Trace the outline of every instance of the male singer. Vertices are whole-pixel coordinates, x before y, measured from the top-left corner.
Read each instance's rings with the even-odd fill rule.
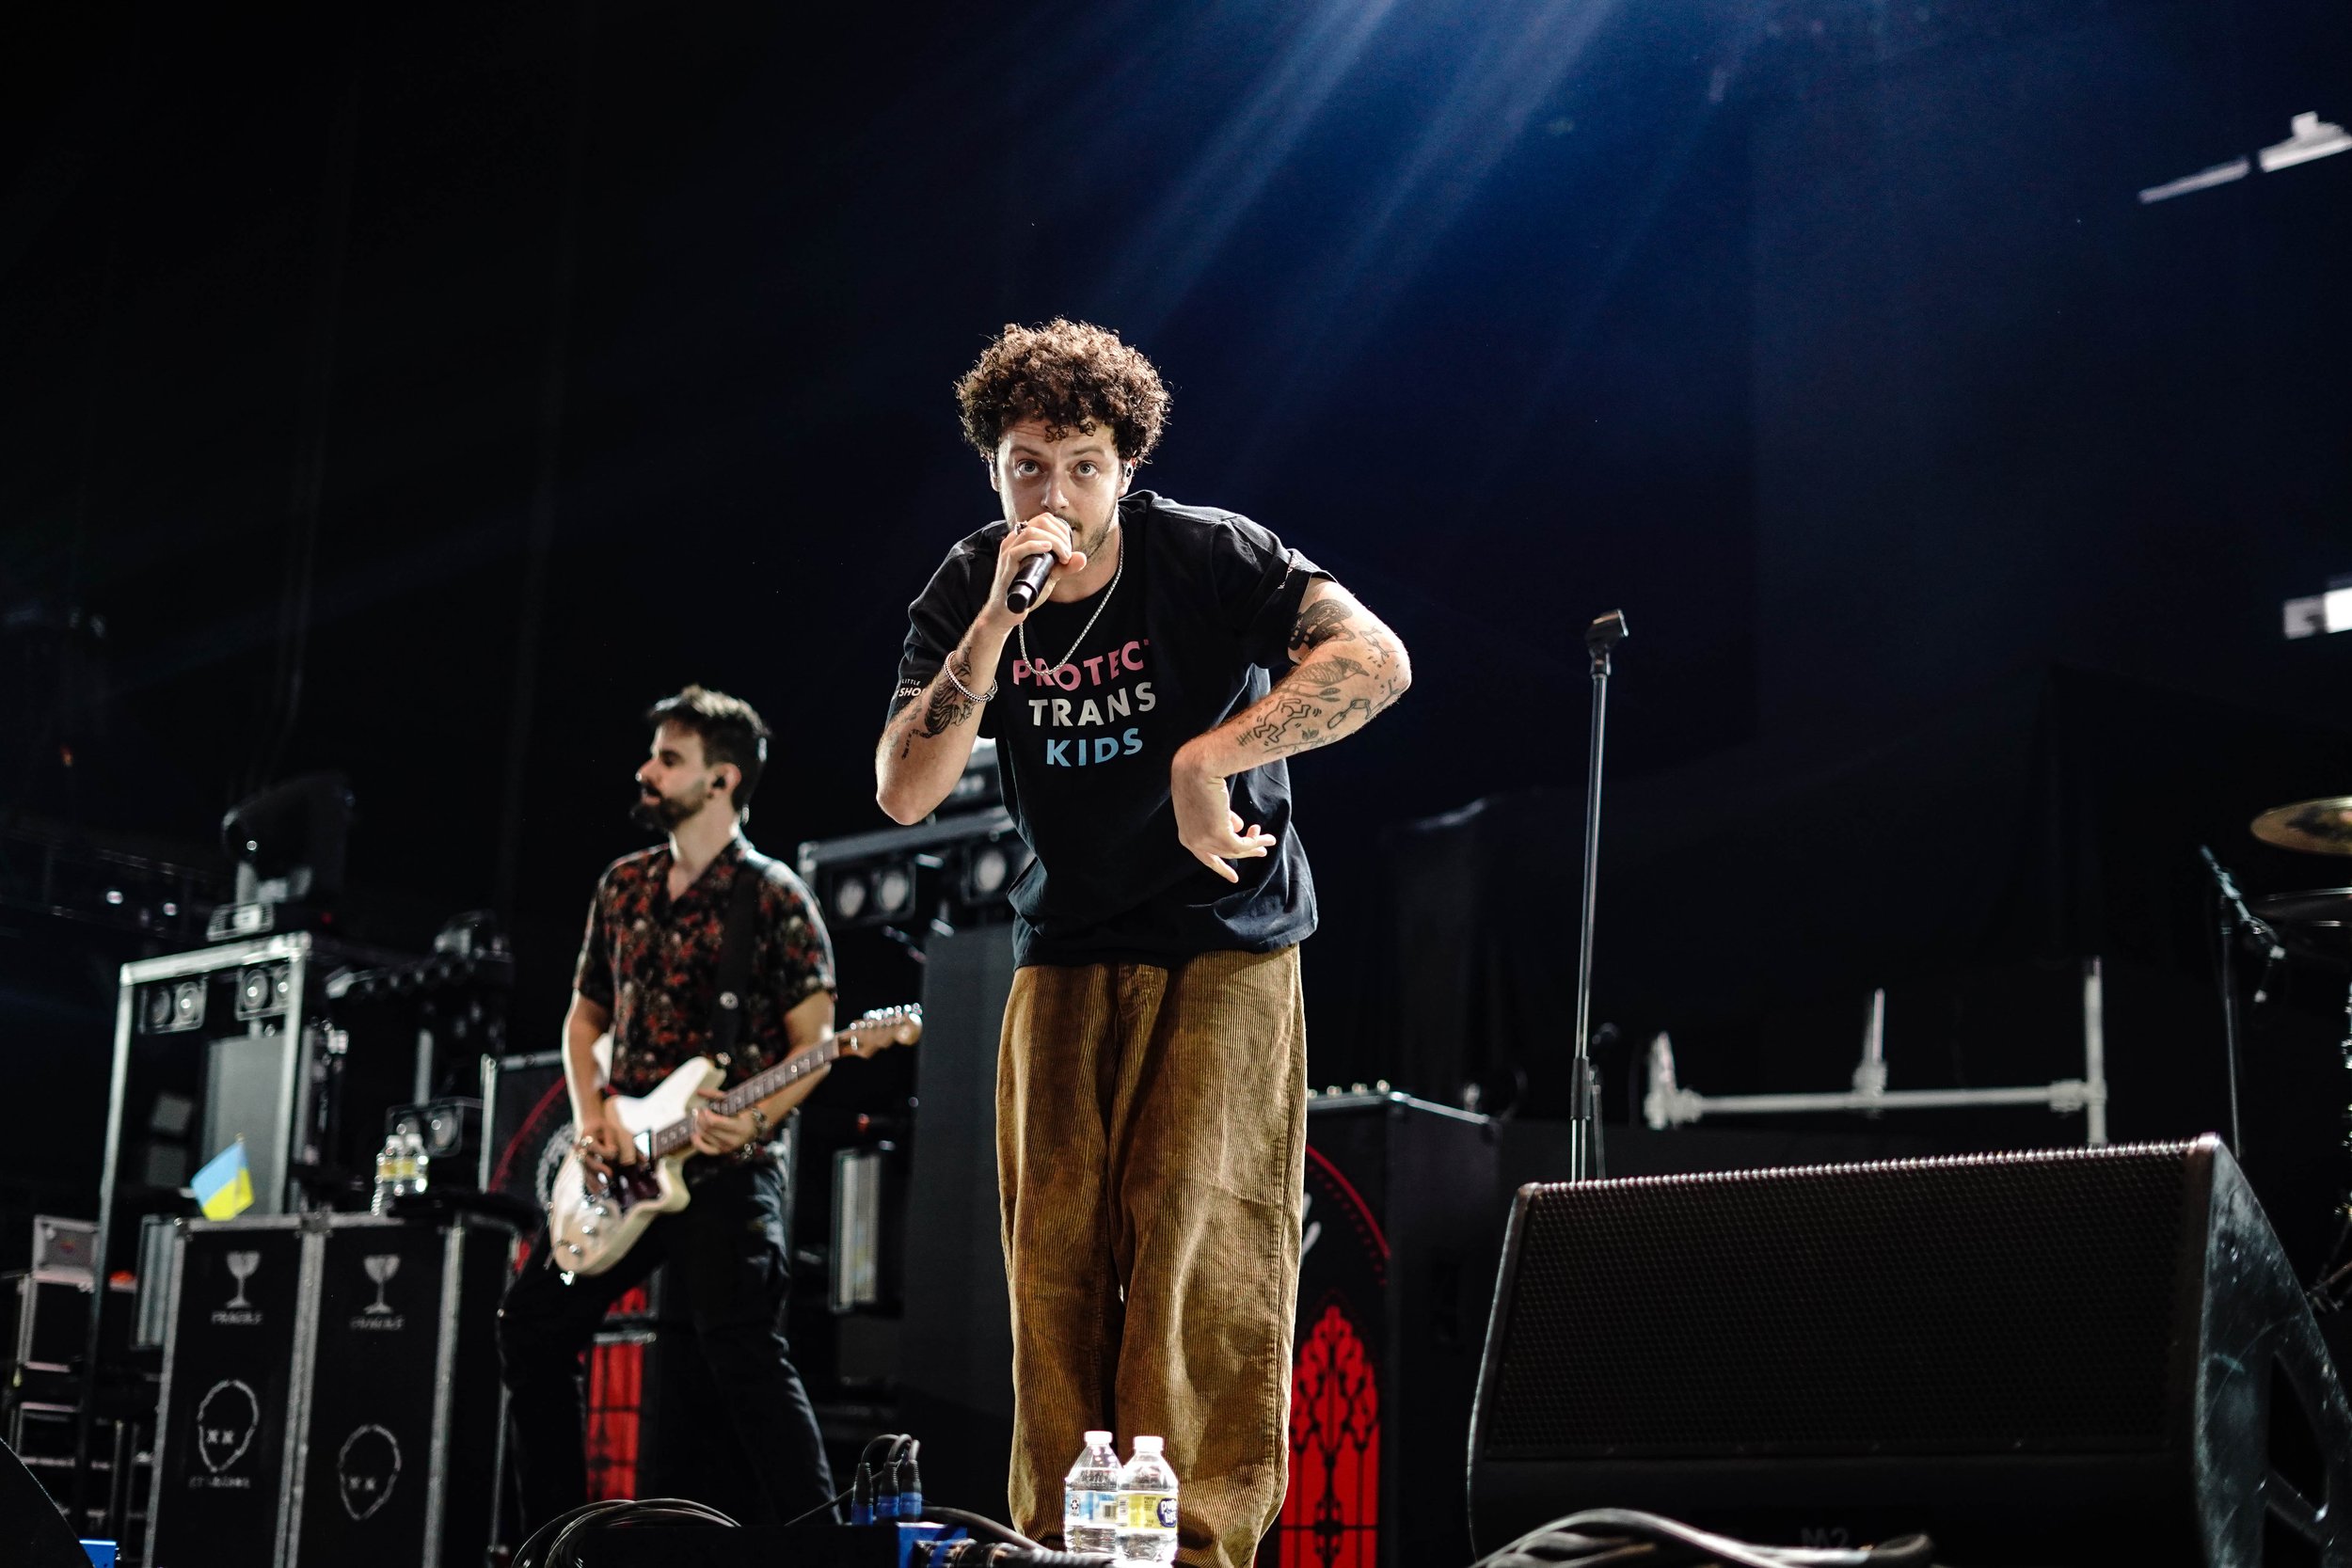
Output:
[[[1152,363],[1106,329],[1059,319],[1035,329],[1008,325],[958,385],[964,433],[984,460],[1004,517],[958,543],[916,600],[877,761],[878,801],[898,822],[917,822],[946,798],[983,727],[997,737],[1006,804],[1037,859],[1011,889],[1017,970],[1001,1033],[997,1092],[998,1164],[1014,1341],[1015,1432],[1009,1498],[1015,1525],[1033,1538],[1059,1534],[1059,1481],[1090,1428],[1161,1435],[1180,1480],[1179,1560],[1207,1568],[1244,1568],[1281,1504],[1302,1194],[1306,1055],[1297,946],[1316,923],[1312,883],[1291,817],[1286,756],[1352,736],[1406,690],[1410,666],[1397,636],[1306,557],[1248,519],[1130,489],[1159,436],[1169,399]],[[1025,568],[1040,588],[1025,610],[1007,604]]]

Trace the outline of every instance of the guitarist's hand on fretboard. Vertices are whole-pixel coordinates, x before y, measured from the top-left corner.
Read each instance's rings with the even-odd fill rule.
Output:
[[[694,1130],[691,1139],[691,1148],[704,1155],[723,1156],[738,1151],[759,1135],[760,1126],[749,1109],[732,1117],[706,1106],[700,1106],[692,1112]],[[902,1025],[889,1034],[868,1035],[854,1028],[837,1033],[829,1032],[790,1054],[796,1056],[830,1044],[839,1057],[865,1057],[893,1043],[900,1043],[914,1032],[910,1025]],[[715,1086],[695,1090],[697,1097],[709,1102],[724,1099],[727,1092]]]
[[[734,1153],[755,1137],[758,1128],[750,1110],[735,1116],[722,1115],[705,1106],[693,1110],[694,1129],[691,1141],[696,1150],[706,1155],[722,1156]],[[705,1086],[695,1092],[707,1101],[724,1099],[724,1090]]]

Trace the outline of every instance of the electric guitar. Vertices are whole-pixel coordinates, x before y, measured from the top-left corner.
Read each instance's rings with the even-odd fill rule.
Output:
[[[605,1107],[630,1135],[640,1161],[628,1166],[608,1162],[608,1175],[599,1178],[585,1166],[576,1145],[568,1150],[551,1186],[548,1218],[553,1265],[567,1275],[597,1275],[616,1265],[658,1215],[683,1210],[690,1200],[681,1167],[692,1153],[693,1110],[736,1115],[844,1055],[863,1056],[891,1045],[915,1043],[923,1030],[919,1005],[871,1011],[846,1028],[739,1085],[723,1098],[704,1101],[696,1091],[716,1084],[724,1074],[707,1058],[695,1056],[675,1069],[660,1085],[643,1097],[612,1096]]]

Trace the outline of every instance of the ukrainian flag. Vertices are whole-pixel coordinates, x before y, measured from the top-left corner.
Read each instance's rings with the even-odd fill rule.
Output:
[[[252,1206],[255,1197],[244,1142],[240,1138],[198,1171],[191,1183],[206,1219],[228,1220]]]

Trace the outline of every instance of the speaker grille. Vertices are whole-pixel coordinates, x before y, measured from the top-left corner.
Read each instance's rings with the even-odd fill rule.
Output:
[[[2184,1374],[2172,1338],[2194,1144],[1544,1186],[1529,1192],[1517,1251],[1517,1275],[1482,1398],[1483,1457],[1508,1459],[2143,1450],[2163,1446],[2170,1380]]]

